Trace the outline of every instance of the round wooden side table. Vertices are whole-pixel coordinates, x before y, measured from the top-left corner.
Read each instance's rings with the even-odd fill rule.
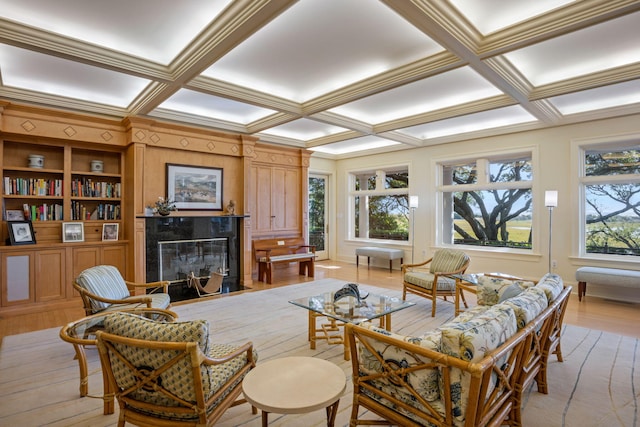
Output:
[[[268,413],[295,414],[311,412],[326,407],[327,419],[327,426],[333,427],[338,408],[340,398],[346,389],[346,377],[344,371],[336,365],[326,360],[310,357],[285,357],[260,363],[245,376],[242,384],[244,396],[248,402],[262,411],[262,426],[266,427],[268,423]]]

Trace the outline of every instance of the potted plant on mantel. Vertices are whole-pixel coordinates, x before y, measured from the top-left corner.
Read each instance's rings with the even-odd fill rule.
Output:
[[[157,213],[162,216],[168,216],[173,211],[177,211],[175,204],[175,202],[169,199],[165,199],[164,197],[160,196],[154,205],[147,206],[147,208],[152,209],[153,213]]]

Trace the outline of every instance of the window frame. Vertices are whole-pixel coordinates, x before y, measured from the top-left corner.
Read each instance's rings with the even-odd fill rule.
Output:
[[[356,230],[355,221],[356,216],[355,207],[355,201],[356,197],[384,196],[395,195],[407,195],[414,194],[410,192],[411,184],[411,163],[399,163],[397,164],[392,164],[372,166],[361,168],[346,170],[348,187],[347,197],[348,227],[348,240],[360,242],[371,242],[396,245],[411,245],[411,229],[414,225],[409,221],[408,237],[407,240],[402,240],[382,239],[367,237],[355,237]],[[356,190],[356,180],[358,175],[374,172],[375,176],[377,171],[391,172],[405,170],[407,170],[408,184],[407,188],[392,188],[388,189],[384,188],[381,190],[377,189],[373,190],[366,189],[362,190]],[[380,181],[377,179],[376,184]]]
[[[545,197],[536,197],[539,166],[538,146],[523,146],[515,148],[469,153],[458,156],[443,156],[432,161],[435,175],[435,184],[434,188],[436,202],[434,220],[433,224],[435,244],[440,247],[458,248],[467,251],[478,251],[495,253],[539,256],[540,252],[542,217],[539,213],[541,208],[537,205],[538,199],[542,204]],[[482,246],[450,243],[444,239],[450,234],[445,233],[445,223],[444,200],[446,194],[463,190],[477,191],[482,190],[496,190],[521,189],[526,188],[531,189],[532,199],[531,216],[532,240],[530,249]],[[531,181],[491,182],[489,175],[489,165],[493,162],[503,160],[510,160],[519,157],[527,157],[531,164]],[[444,184],[444,168],[456,164],[470,163],[475,162],[479,180],[473,184],[464,185]],[[485,166],[486,174],[481,178],[480,164]],[[452,226],[453,217],[447,222]]]
[[[634,132],[625,134],[576,139],[572,140],[572,163],[577,166],[573,175],[572,187],[577,190],[574,202],[578,208],[576,214],[577,219],[574,231],[577,237],[573,242],[573,253],[580,259],[591,260],[612,261],[624,263],[638,263],[638,257],[629,255],[623,255],[596,253],[588,253],[586,249],[586,187],[595,184],[615,184],[640,183],[640,174],[613,175],[599,176],[586,176],[585,156],[587,151],[598,149],[605,149],[611,151],[627,149],[640,143],[640,133]]]

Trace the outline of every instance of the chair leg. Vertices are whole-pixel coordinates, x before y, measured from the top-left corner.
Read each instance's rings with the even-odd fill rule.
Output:
[[[432,298],[432,311],[431,316],[435,318],[436,312],[437,297],[435,293],[433,293]]]
[[[468,308],[468,305],[464,296],[464,294],[461,288],[460,290],[460,296],[463,302],[465,308]]]

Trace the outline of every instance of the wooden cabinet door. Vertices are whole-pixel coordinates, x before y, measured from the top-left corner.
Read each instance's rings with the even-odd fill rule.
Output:
[[[126,277],[126,245],[115,245],[105,246],[101,248],[102,252],[101,263],[107,265],[112,265],[118,268],[123,277]]]
[[[80,273],[86,269],[101,264],[100,248],[97,246],[85,246],[73,248],[73,270],[72,275],[74,279],[79,276]]]
[[[65,298],[66,280],[66,261],[64,249],[52,249],[48,250],[35,251],[35,298],[37,302],[41,302]]]
[[[253,234],[257,235],[275,233],[292,232],[296,233],[300,231],[301,193],[300,170],[293,168],[259,166],[253,168],[253,185],[255,189],[252,210],[252,218]]]
[[[2,272],[2,296],[1,300],[2,306],[10,306],[34,302],[34,251],[27,251],[13,252],[1,254]]]

